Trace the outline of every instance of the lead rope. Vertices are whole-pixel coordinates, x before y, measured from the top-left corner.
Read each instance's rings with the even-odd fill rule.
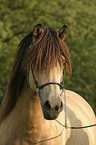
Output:
[[[81,127],[75,126],[67,126],[67,113],[66,109],[67,111],[66,106],[66,96],[64,84],[65,79],[65,75],[64,68],[63,69],[63,83],[62,81],[63,90],[61,94],[61,96],[64,91],[64,103],[65,117],[65,125],[64,125],[57,120],[55,121],[58,122],[63,128],[68,129],[66,128],[75,129],[79,129],[88,128],[96,126],[96,124],[89,125],[85,126],[79,126]]]

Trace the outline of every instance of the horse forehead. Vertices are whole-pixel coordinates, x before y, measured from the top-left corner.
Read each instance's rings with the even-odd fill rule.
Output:
[[[49,71],[51,72],[47,72],[47,70],[44,71],[39,74],[39,79],[44,80],[57,80],[58,78],[58,81],[61,77],[62,73],[62,69],[59,67],[54,67]]]
[[[57,78],[55,77],[60,77],[61,73],[62,72],[60,67],[55,67],[50,71],[49,76],[52,77]]]

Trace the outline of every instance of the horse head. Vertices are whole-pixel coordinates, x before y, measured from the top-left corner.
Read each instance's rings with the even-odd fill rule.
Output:
[[[59,65],[59,63],[57,68],[57,66],[53,66],[55,67],[48,73],[47,74],[47,70],[43,71],[38,74],[38,72],[35,72],[35,75],[30,69],[29,77],[29,81],[30,87],[33,91],[37,91],[41,104],[42,110],[43,110],[44,118],[50,120],[55,119],[57,118],[59,113],[62,111],[63,107],[63,102],[61,100],[60,95],[62,90],[61,90],[59,85],[58,85],[54,83],[61,83],[62,79],[62,73],[63,71]],[[33,74],[35,77],[35,81],[34,80]],[[36,81],[37,84],[35,84],[35,82]],[[38,86],[35,85],[39,84],[38,85]],[[53,82],[54,84],[52,84]],[[39,88],[36,88],[37,87]]]
[[[34,93],[38,93],[40,100],[44,116],[47,119],[55,119],[59,116],[57,115],[62,111],[63,105],[63,104],[60,98],[60,94],[61,92],[60,87],[62,87],[63,86],[59,84],[62,80],[62,76],[63,68],[65,68],[70,74],[71,72],[71,65],[69,51],[67,46],[64,42],[63,40],[65,39],[68,29],[67,25],[62,26],[57,32],[55,29],[42,27],[41,24],[37,24],[34,28],[32,32],[31,32],[21,40],[15,59],[12,69],[10,77],[10,80],[8,84],[6,94],[4,98],[1,116],[0,115],[1,120],[2,120],[11,113],[11,112],[15,106],[18,100],[20,95],[24,91],[25,87],[26,89],[30,87],[33,95]],[[35,77],[37,81],[33,81]],[[47,82],[47,85],[43,85],[41,84],[46,84]]]
[[[29,75],[29,83],[31,90],[37,92],[41,103],[41,105],[43,112],[44,118],[50,120],[56,119],[63,108],[63,103],[61,100],[60,95],[62,90],[60,88],[61,80],[62,82],[63,69],[66,59],[63,53],[59,51],[56,50],[57,45],[55,48],[54,44],[50,44],[60,39],[61,41],[64,40],[67,32],[67,26],[65,25],[56,33],[54,30],[50,33],[49,29],[45,30],[44,29],[40,24],[39,24],[35,26],[33,32],[33,42],[31,43],[30,48],[38,42],[39,43],[44,40],[45,35],[48,35],[46,39],[48,40],[43,44],[41,43],[42,44],[38,47],[44,47],[46,48],[41,48],[38,50],[42,49],[39,56],[37,55],[36,59],[38,59],[39,61],[40,62],[36,62],[37,60],[35,61],[34,65],[30,68]],[[50,35],[53,35],[53,37],[52,36],[53,41],[52,42],[49,40],[49,36],[51,37]],[[44,35],[41,40],[39,40],[41,35]],[[49,34],[44,34],[44,32],[45,31]],[[60,42],[58,42],[58,45],[60,45]],[[53,34],[54,32],[56,36],[54,36],[54,34]],[[51,52],[49,55],[48,53],[51,51]],[[58,58],[58,54],[59,56],[61,58]],[[51,50],[50,48],[51,45]],[[35,65],[38,64],[37,66]],[[49,44],[49,48],[48,46]],[[55,40],[54,38],[55,37]],[[54,56],[51,56],[52,55]]]

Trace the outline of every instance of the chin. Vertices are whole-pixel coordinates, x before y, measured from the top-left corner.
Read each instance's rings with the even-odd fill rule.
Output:
[[[44,118],[47,120],[53,120],[57,119],[59,114],[54,115],[56,114],[51,115],[47,113],[44,113]]]

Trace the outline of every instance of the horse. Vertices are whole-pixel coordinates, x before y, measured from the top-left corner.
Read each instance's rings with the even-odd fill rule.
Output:
[[[30,33],[26,35],[20,43],[14,62],[11,72],[10,78],[8,84],[6,93],[1,106],[0,113],[0,145],[61,145],[95,145],[96,141],[96,127],[73,129],[62,126],[65,124],[68,126],[75,126],[80,127],[96,123],[95,115],[90,105],[78,94],[70,90],[65,90],[63,84],[64,86],[64,74],[65,70],[68,75],[72,75],[71,62],[70,57],[69,50],[67,46],[64,41],[65,38],[68,31],[68,25],[63,25],[57,32],[55,29],[42,27],[42,24],[37,24]],[[66,94],[66,106],[64,97]]]

